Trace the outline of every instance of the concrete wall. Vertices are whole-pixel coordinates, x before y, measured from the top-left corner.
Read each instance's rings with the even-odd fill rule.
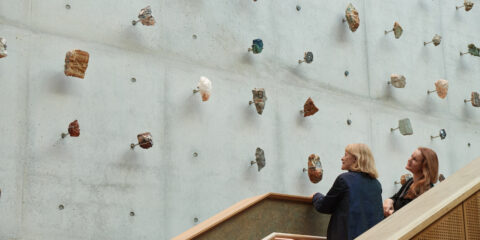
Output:
[[[433,147],[440,159],[440,172],[447,176],[480,155],[480,110],[462,102],[471,92],[480,90],[480,58],[458,55],[472,42],[479,44],[480,34],[476,22],[480,17],[480,7],[476,5],[470,12],[454,9],[463,1],[435,1],[351,0],[360,13],[361,23],[355,34],[341,21],[348,1],[249,0],[237,1],[203,0],[109,1],[75,0],[2,0],[0,4],[0,36],[7,39],[9,56],[0,60],[0,136],[0,189],[0,239],[168,239],[192,227],[196,218],[202,221],[244,198],[269,192],[309,195],[318,191],[326,193],[340,171],[340,159],[347,143],[366,142],[374,151],[385,198],[395,192],[399,186],[393,184],[405,170],[406,160],[417,146]],[[63,73],[64,54],[73,48],[90,52],[90,60],[85,79],[65,77]],[[314,185],[302,170],[310,153],[319,153],[325,170],[324,180]],[[201,102],[199,95],[191,95],[201,75],[213,81],[213,94],[209,102]],[[252,98],[251,89],[264,87],[269,100],[261,117],[248,102]],[[158,23],[151,27],[130,25],[139,10],[149,4]],[[136,140],[136,135],[149,130],[155,139],[153,148],[130,150],[129,144]],[[450,81],[450,90],[446,100],[426,93],[440,77]],[[415,135],[405,136],[390,132],[400,118],[411,118]],[[257,146],[265,150],[268,165],[260,172],[250,166]],[[60,135],[75,118],[80,122],[81,137],[60,139]],[[312,97],[320,110],[313,117],[303,118],[299,113],[308,97]],[[394,89],[386,85],[391,73],[404,74],[407,78],[406,89]],[[264,39],[265,49],[260,55],[247,54],[247,50],[253,38]],[[392,27],[395,20],[404,27],[404,35],[398,40],[382,32]],[[313,51],[316,60],[310,65],[297,63],[305,51]],[[422,45],[438,33],[444,38],[439,47]],[[449,133],[445,140],[429,140],[442,127]]]

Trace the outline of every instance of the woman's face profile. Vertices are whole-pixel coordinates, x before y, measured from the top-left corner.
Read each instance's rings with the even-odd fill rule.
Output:
[[[414,174],[422,173],[422,169],[423,157],[419,149],[416,149],[412,154],[408,160],[405,168]]]
[[[341,158],[342,164],[341,169],[344,170],[350,170],[351,168],[354,164],[356,160],[355,156],[351,154],[346,151],[345,150],[345,155]]]

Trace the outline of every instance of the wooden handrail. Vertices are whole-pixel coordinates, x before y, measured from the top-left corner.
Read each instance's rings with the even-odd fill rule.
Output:
[[[324,237],[316,236],[304,235],[296,234],[278,233],[275,232],[262,239],[263,240],[325,240],[328,238]]]
[[[287,194],[271,193],[261,195],[245,199],[235,204],[219,213],[190,229],[172,239],[175,240],[192,239],[211,229],[215,227],[236,215],[244,211],[265,199],[275,199],[279,200],[299,202],[306,203],[312,203],[312,197],[289,195]]]
[[[480,190],[480,157],[456,172],[451,176],[428,191],[363,234],[357,238],[357,240],[370,239],[410,239],[419,233],[428,226],[433,223],[445,214],[460,204],[475,193]]]

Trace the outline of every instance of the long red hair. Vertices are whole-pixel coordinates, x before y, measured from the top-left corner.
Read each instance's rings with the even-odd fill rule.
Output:
[[[431,188],[431,185],[437,182],[438,178],[438,160],[437,155],[432,149],[423,147],[419,147],[418,149],[421,153],[423,157],[422,167],[422,171],[423,175],[419,181],[415,182],[411,185],[406,197],[407,198],[413,199],[419,196]]]

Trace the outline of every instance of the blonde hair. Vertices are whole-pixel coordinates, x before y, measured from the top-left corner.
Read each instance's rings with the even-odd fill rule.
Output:
[[[356,160],[357,160],[351,168],[352,171],[367,173],[370,177],[375,179],[378,178],[378,173],[376,169],[375,164],[374,158],[372,153],[368,146],[365,144],[359,143],[355,143],[357,144],[349,144],[345,149],[345,151],[355,156]]]

